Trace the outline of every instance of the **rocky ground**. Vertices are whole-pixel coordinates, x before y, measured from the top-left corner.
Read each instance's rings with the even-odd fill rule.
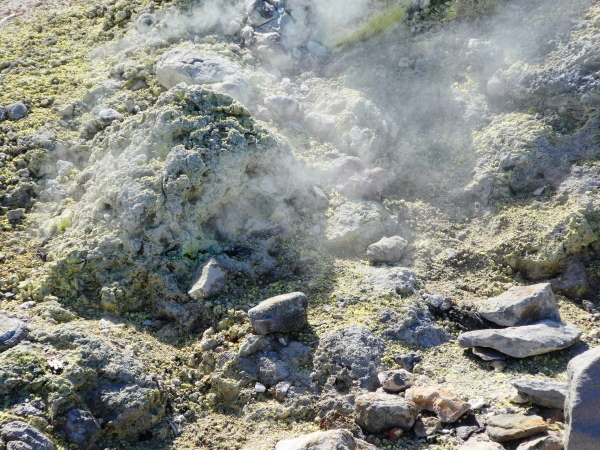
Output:
[[[0,397],[0,448],[158,448],[263,449],[354,448],[508,449],[559,448],[580,449],[588,439],[579,406],[589,389],[584,373],[594,372],[599,335],[600,238],[598,152],[600,145],[600,7],[591,0],[456,0],[452,1],[172,0],[3,1],[0,7]]]

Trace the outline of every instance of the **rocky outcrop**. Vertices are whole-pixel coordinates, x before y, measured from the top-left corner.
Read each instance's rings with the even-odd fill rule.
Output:
[[[565,449],[570,450],[591,450],[600,447],[600,430],[597,419],[597,412],[600,407],[600,348],[594,348],[570,360],[568,367],[568,391],[565,403],[565,416],[566,420],[565,437]]]

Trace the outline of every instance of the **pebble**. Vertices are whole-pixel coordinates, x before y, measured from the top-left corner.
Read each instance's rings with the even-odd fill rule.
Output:
[[[254,389],[256,393],[262,393],[266,392],[267,389],[266,388],[263,384],[257,382]]]
[[[18,103],[11,104],[6,107],[6,111],[9,119],[14,121],[19,120],[27,116],[28,110],[26,106],[20,102],[16,102]]]

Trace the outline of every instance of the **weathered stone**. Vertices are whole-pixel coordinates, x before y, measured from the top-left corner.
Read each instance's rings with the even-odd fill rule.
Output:
[[[472,347],[472,353],[485,361],[501,361],[506,359],[507,355],[490,348],[484,347]]]
[[[527,400],[533,403],[550,408],[558,408],[563,409],[568,388],[567,383],[558,382],[550,380],[536,380],[525,378],[520,378],[510,382],[518,390],[520,395],[524,396]]]
[[[139,32],[143,34],[147,33],[153,29],[155,22],[155,18],[152,14],[148,13],[143,13],[137,19],[135,24],[136,28]]]
[[[455,421],[470,409],[470,404],[458,398],[447,390],[434,387],[414,387],[407,390],[405,394],[405,398],[413,402],[420,409],[431,411],[436,413],[441,421],[451,423]]]
[[[418,414],[418,409],[415,404],[401,397],[394,395],[382,393],[370,393],[357,396],[355,402],[355,411],[356,421],[359,426],[368,432],[377,433],[389,430],[395,428],[400,428],[406,431],[410,430],[416,421]]]
[[[488,425],[486,430],[489,437],[496,442],[502,442],[532,436],[544,432],[547,428],[547,424],[541,417],[533,415],[529,416],[518,414],[505,414],[501,415],[493,416],[488,420]]]
[[[598,424],[598,411],[600,411],[600,347],[596,347],[574,358],[569,362],[567,370],[568,376],[568,391],[565,402],[565,416],[566,420],[565,435],[565,449],[570,450],[592,450],[600,448],[600,428]]]
[[[414,425],[414,432],[417,437],[426,437],[435,434],[438,430],[442,429],[442,425],[440,420],[436,417],[419,417],[416,421]]]
[[[65,432],[68,442],[77,445],[80,450],[86,450],[93,448],[94,444],[100,433],[100,425],[94,416],[90,412],[77,409],[74,409],[69,411],[66,415],[67,422],[65,426]]]
[[[344,156],[346,157],[341,157],[331,162],[328,167],[326,173],[327,177],[327,181],[333,184],[340,182],[344,183],[349,178],[353,176],[354,174],[359,173],[365,170],[365,165],[359,158],[352,156]]]
[[[312,433],[292,439],[280,441],[276,445],[275,450],[374,450],[377,448],[361,440],[354,438],[351,432],[345,429],[334,429],[336,430],[320,431]]]
[[[248,315],[255,332],[262,335],[278,332],[287,332],[298,331],[307,325],[307,315],[308,301],[305,295],[299,292],[294,292],[273,297],[262,302],[248,311]]]
[[[16,345],[27,336],[29,330],[26,324],[22,321],[16,318],[10,317],[4,314],[0,313],[0,352]]]
[[[350,198],[370,200],[379,200],[382,192],[387,182],[388,173],[385,169],[379,168],[373,168],[353,175],[342,185],[339,188],[340,193]]]
[[[7,217],[9,221],[15,221],[19,220],[23,217],[25,213],[25,209],[23,208],[20,208],[16,209],[7,211],[6,216]]]
[[[299,105],[298,101],[293,98],[285,96],[279,95],[274,95],[266,98],[265,101],[266,106],[278,117],[282,118],[287,119],[293,118],[299,110]]]
[[[378,378],[384,390],[391,392],[400,392],[412,386],[414,378],[412,374],[402,369],[394,370],[381,372],[378,374]]]
[[[37,429],[23,421],[13,421],[4,424],[0,430],[0,440],[8,444],[6,448],[17,450],[53,450],[55,447],[51,440]]]
[[[367,259],[371,262],[395,262],[401,259],[407,244],[407,241],[403,238],[399,236],[393,236],[388,238],[386,236],[379,241],[368,246],[367,251]]]
[[[421,356],[415,353],[410,353],[406,354],[399,355],[394,358],[395,362],[401,366],[405,371],[412,372],[415,364],[421,361]]]
[[[515,358],[524,358],[566,348],[579,341],[582,331],[573,324],[561,323],[545,320],[533,325],[524,326],[501,329],[479,330],[464,333],[459,336],[458,342],[461,347],[490,347]]]
[[[451,340],[452,336],[443,328],[436,324],[432,315],[427,308],[412,308],[407,311],[407,315],[403,316],[391,309],[385,309],[380,312],[379,319],[384,324],[384,328],[381,334],[384,339],[395,340],[399,340],[409,345],[413,345],[424,348],[430,348],[438,346]]]
[[[549,436],[535,437],[523,442],[518,446],[516,450],[564,450],[564,443],[562,439],[557,436],[553,435],[547,435]]]
[[[499,444],[494,442],[484,441],[475,441],[473,442],[468,442],[460,446],[458,450],[506,450],[503,446]]]
[[[315,381],[320,380],[325,382],[338,390],[347,390],[355,383],[363,389],[374,390],[380,386],[377,375],[381,369],[384,346],[383,342],[368,329],[362,326],[352,326],[325,333],[320,339],[314,358],[314,372],[311,376]]]
[[[221,291],[226,286],[227,271],[214,258],[210,258],[206,263],[199,267],[193,280],[188,294],[193,298],[197,300],[205,299]]]
[[[475,414],[469,413],[466,417],[459,422],[455,423],[456,436],[459,442],[464,442],[468,440],[470,436],[477,432],[482,431],[485,427]],[[472,405],[472,409],[479,409],[478,405]]]
[[[216,55],[191,49],[174,49],[164,54],[157,66],[156,76],[159,83],[168,89],[180,83],[204,85],[225,92],[243,103],[246,98],[247,83],[244,78],[240,69],[233,63]]]
[[[542,320],[550,320],[560,322],[560,316],[557,303],[553,292],[550,283],[541,283],[530,286],[523,286],[513,287],[499,296],[486,300],[479,308],[479,314],[486,319],[499,325],[504,326],[516,326],[532,324]]]
[[[22,119],[28,115],[28,109],[22,102],[16,102],[18,103],[11,104],[6,107],[6,111],[9,119],[14,121]]]

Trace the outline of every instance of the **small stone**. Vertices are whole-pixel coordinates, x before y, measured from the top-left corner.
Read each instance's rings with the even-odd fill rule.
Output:
[[[274,450],[325,450],[329,449],[342,450],[377,450],[373,446],[359,439],[354,438],[351,432],[345,429],[334,429],[336,430],[319,431],[305,435],[296,438],[279,441]]]
[[[414,387],[406,390],[405,398],[416,404],[420,409],[424,409],[436,413],[442,422],[450,423],[454,422],[465,413],[470,410],[470,404],[456,397],[448,390],[431,387]]]
[[[395,370],[381,372],[378,374],[378,378],[384,390],[394,393],[400,392],[405,390],[413,385],[414,380],[414,376],[407,371],[403,369]]]
[[[93,448],[101,430],[100,425],[94,416],[90,412],[77,409],[72,409],[66,414],[67,422],[65,426],[65,433],[68,442],[77,445],[80,450],[87,450]]]
[[[10,348],[15,346],[27,336],[29,330],[25,322],[13,317],[10,317],[4,314],[0,313],[0,353]]]
[[[562,439],[557,436],[553,435],[547,435],[549,436],[535,437],[523,442],[519,445],[516,450],[564,450],[564,443]]]
[[[415,364],[421,361],[421,357],[415,353],[411,353],[409,354],[405,354],[399,355],[394,358],[395,362],[401,366],[405,371],[412,372]]]
[[[18,103],[11,104],[6,107],[6,111],[9,119],[15,121],[19,120],[26,117],[28,113],[28,109],[22,102],[16,102]]]
[[[475,441],[473,442],[468,442],[460,446],[458,450],[506,450],[503,446],[499,444],[494,442],[484,441]]]
[[[510,382],[518,390],[520,394],[533,403],[550,408],[558,408],[563,409],[568,388],[567,383],[563,383],[550,380],[537,380],[525,378],[520,378]]]
[[[220,265],[216,259],[210,258],[209,260],[198,268],[195,276],[188,293],[194,300],[200,300],[208,298],[220,292],[226,286],[226,281],[227,271]]]
[[[495,442],[502,442],[510,440],[518,439],[538,434],[546,431],[547,425],[543,418],[534,415],[529,416],[518,414],[503,414],[491,417],[488,421],[487,432],[488,436]]]
[[[262,384],[257,382],[254,389],[256,393],[262,393],[266,392],[267,388]]]
[[[418,414],[418,410],[415,404],[401,397],[394,395],[382,393],[370,393],[360,395],[356,397],[355,406],[355,415],[357,424],[366,431],[374,433],[378,433],[396,428],[400,428],[406,431],[410,430],[416,421]]]
[[[58,160],[56,164],[56,168],[59,176],[65,176],[69,174],[74,168],[75,167],[73,163],[68,161],[60,160]]]
[[[405,249],[407,245],[407,241],[403,238],[399,236],[394,236],[390,237],[385,237],[375,243],[368,246],[367,251],[367,259],[371,262],[388,262],[390,263],[399,261],[402,257]]]
[[[326,57],[328,54],[327,48],[317,42],[312,40],[307,43],[307,48],[309,52],[316,56],[321,57]]]
[[[19,208],[17,209],[11,210],[6,213],[6,215],[9,221],[17,221],[21,219],[25,214],[25,209],[23,208]]]
[[[442,425],[440,420],[436,417],[419,417],[416,421],[414,425],[414,432],[417,437],[425,437],[429,436],[434,435],[437,431],[442,429]]]
[[[4,424],[0,430],[0,440],[8,443],[7,448],[9,450],[54,450],[54,445],[50,439],[34,427],[22,421],[13,421]]]
[[[109,124],[115,121],[119,121],[123,120],[124,116],[116,110],[108,108],[102,108],[98,113],[98,118],[105,124]]]
[[[305,327],[307,323],[307,317],[308,301],[305,295],[299,291],[293,293],[280,295],[266,300],[248,311],[249,318],[256,333],[263,335],[276,332],[288,332],[297,331]]]
[[[278,400],[283,401],[285,398],[290,387],[291,387],[292,383],[288,381],[282,381],[278,383],[277,384],[274,389],[274,397]]]
[[[136,22],[136,28],[140,34],[144,34],[150,32],[154,26],[155,22],[155,18],[152,14],[146,13],[142,13],[138,18]]]
[[[501,372],[506,368],[506,364],[504,362],[496,360],[491,362],[490,365],[494,370],[496,372]]]

